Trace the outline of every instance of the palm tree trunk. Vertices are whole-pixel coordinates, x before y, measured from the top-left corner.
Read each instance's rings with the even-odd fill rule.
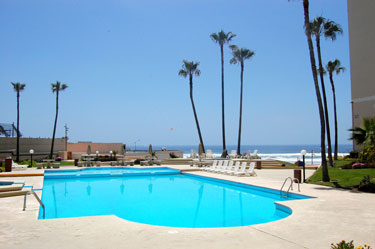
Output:
[[[193,86],[192,75],[189,75],[190,87],[190,98],[192,106],[195,119],[197,128],[200,141],[201,145],[202,145],[203,153],[205,153],[205,149],[203,141],[201,134],[200,128],[196,111],[193,99]]]
[[[222,89],[222,127],[223,145],[223,153],[226,149],[225,132],[225,116],[224,99],[224,56],[223,45],[220,46],[221,52],[221,71]]]
[[[309,27],[309,0],[303,0],[304,16],[304,22],[306,29],[306,34],[308,45],[311,65],[314,82],[317,99],[319,111],[321,130],[321,141],[322,175],[322,180],[325,182],[330,181],[327,165],[325,149],[325,125],[323,108],[318,81],[316,66],[315,62],[315,58],[310,28]]]
[[[20,136],[19,129],[19,101],[20,93],[18,89],[17,94],[17,136],[16,153],[16,162],[19,162],[19,140]]]
[[[237,150],[237,154],[240,155],[241,142],[241,138],[242,120],[242,108],[243,90],[243,76],[244,66],[242,61],[241,63],[241,82],[240,99],[240,107],[239,122],[239,126],[238,141]]]
[[[53,156],[54,146],[55,135],[57,123],[58,115],[58,102],[59,94],[59,90],[57,90],[56,93],[56,112],[54,126],[53,132],[52,139],[51,149],[49,158],[52,159]]]
[[[323,68],[321,55],[320,38],[319,36],[316,36],[316,41],[318,57],[319,65],[320,70],[319,71],[321,83],[323,99],[325,118],[327,136],[328,150],[329,166],[333,166],[332,152],[332,148],[330,131],[329,118],[327,101],[325,88],[323,72]]]
[[[335,138],[334,155],[334,160],[338,160],[338,133],[337,118],[336,101],[335,90],[332,73],[331,71],[329,74],[333,94],[334,114],[335,130]]]

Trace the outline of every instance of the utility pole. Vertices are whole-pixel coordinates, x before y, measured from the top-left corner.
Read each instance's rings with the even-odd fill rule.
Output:
[[[65,129],[65,151],[67,151],[67,147],[68,133],[69,128],[68,127],[66,123],[64,127]]]

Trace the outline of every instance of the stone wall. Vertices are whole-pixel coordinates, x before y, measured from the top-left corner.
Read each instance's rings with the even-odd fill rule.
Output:
[[[33,149],[34,151],[33,159],[37,159],[46,157],[49,153],[51,148],[52,138],[20,138],[20,158],[21,160],[30,158],[29,149]],[[12,151],[15,159],[16,151],[17,138],[0,137],[0,158],[4,158],[8,156],[12,156]],[[65,151],[65,138],[55,138],[54,149],[54,153],[57,153],[61,151]]]

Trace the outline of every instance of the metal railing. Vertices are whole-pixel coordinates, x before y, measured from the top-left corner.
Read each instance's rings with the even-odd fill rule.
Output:
[[[32,194],[33,194],[36,199],[39,203],[40,205],[43,209],[43,218],[45,218],[45,207],[43,203],[39,197],[34,191],[34,190],[31,189],[31,190],[26,193],[25,192],[24,202],[23,211],[27,210],[26,209],[26,205],[27,195]]]
[[[295,180],[297,181],[298,185],[298,192],[300,192],[300,181],[296,178],[287,177],[284,181],[284,182],[280,190],[280,196],[283,197],[288,197],[289,191],[292,190],[293,190],[293,184]],[[283,195],[284,192],[283,189],[288,179],[290,179],[290,184],[286,192],[286,195]]]

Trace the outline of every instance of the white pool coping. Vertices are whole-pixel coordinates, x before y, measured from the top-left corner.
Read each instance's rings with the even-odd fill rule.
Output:
[[[163,227],[143,224],[127,221],[113,215],[62,219],[37,220],[39,204],[32,196],[28,197],[27,207],[26,211],[22,211],[23,197],[0,198],[0,212],[3,216],[0,220],[0,238],[1,248],[164,248],[200,248],[204,249],[229,248],[306,248],[317,249],[330,248],[330,243],[344,240],[354,240],[355,245],[364,244],[375,246],[375,213],[373,209],[375,205],[375,195],[309,184],[301,184],[301,194],[318,197],[317,198],[282,202],[282,204],[292,209],[293,213],[287,218],[273,222],[263,224],[231,228],[185,228]],[[293,175],[293,170],[281,169],[256,170],[257,177],[236,177],[198,171],[189,173],[276,189],[280,188],[285,178]],[[33,185],[35,189],[42,188],[43,182],[43,176],[34,177],[0,178],[2,180],[25,181],[25,185]],[[171,166],[166,166],[178,169],[190,168],[187,166]],[[307,175],[311,175],[314,171],[308,170]],[[40,196],[42,191],[36,191]]]

